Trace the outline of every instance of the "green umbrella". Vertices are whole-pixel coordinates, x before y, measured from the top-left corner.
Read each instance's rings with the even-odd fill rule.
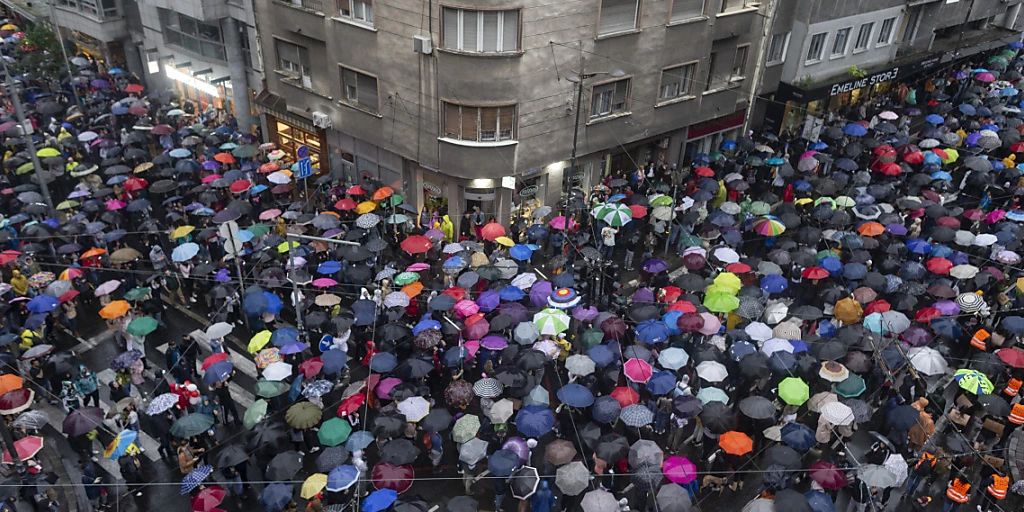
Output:
[[[601,344],[604,338],[604,333],[599,329],[590,329],[583,332],[581,339],[584,346],[588,349]]]
[[[260,223],[255,223],[247,228],[245,228],[255,236],[253,237],[259,237],[264,235],[268,233],[271,229],[266,224]]]
[[[394,277],[394,284],[400,286],[404,286],[410,284],[414,282],[419,281],[420,277],[419,273],[413,272],[402,272]]]
[[[134,301],[142,299],[151,293],[151,289],[147,287],[137,287],[130,290],[124,295],[124,299],[130,301]]]
[[[213,416],[199,413],[193,413],[180,418],[171,426],[170,433],[176,437],[185,439],[193,437],[211,429],[215,421]]]
[[[859,396],[866,391],[866,384],[862,377],[851,373],[849,377],[835,385],[835,392],[839,395],[845,398],[851,398]]]
[[[404,197],[400,194],[395,193],[384,201],[389,206],[397,206],[403,203]]]
[[[568,330],[570,318],[566,313],[561,310],[553,308],[547,308],[535,314],[532,321],[540,334],[553,336]]]
[[[250,405],[243,415],[243,424],[247,429],[251,429],[258,423],[264,419],[266,415],[268,406],[268,402],[262,399],[258,399]]]
[[[475,415],[468,414],[461,417],[455,424],[452,430],[452,438],[457,443],[464,443],[475,437],[481,426],[479,418]]]
[[[287,423],[291,426],[298,429],[307,429],[317,425],[320,422],[322,415],[321,409],[311,402],[300,402],[291,406],[287,411],[285,417]]]
[[[272,398],[281,395],[289,390],[289,385],[284,382],[276,381],[260,380],[256,382],[255,391],[255,395],[265,398]]]
[[[407,215],[401,214],[394,214],[389,216],[385,221],[389,224],[402,224],[408,222],[409,218]]]
[[[317,435],[321,445],[330,447],[337,446],[346,441],[351,433],[352,429],[351,425],[348,421],[335,417],[326,421],[321,425]]]
[[[155,331],[158,326],[157,320],[151,317],[143,316],[132,320],[128,325],[126,331],[131,335],[143,337]]]
[[[770,205],[763,201],[753,201],[749,206],[749,212],[753,215],[766,215],[770,213]]]
[[[790,405],[799,406],[806,402],[809,398],[809,387],[802,379],[795,377],[788,377],[781,382],[778,387],[778,395],[783,401]]]
[[[723,292],[717,292],[715,293],[709,293],[704,297],[703,305],[710,311],[718,313],[727,313],[739,308],[739,300],[736,296]]]
[[[233,156],[240,158],[251,158],[255,156],[257,152],[257,148],[252,145],[243,145],[235,148],[232,151]]]
[[[673,206],[673,197],[666,195],[659,195],[650,200],[650,207],[667,206]]]

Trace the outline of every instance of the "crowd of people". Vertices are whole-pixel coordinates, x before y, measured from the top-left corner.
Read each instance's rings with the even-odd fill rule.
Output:
[[[109,508],[115,487],[98,463],[113,460],[129,492],[140,497],[159,484],[145,477],[141,435],[157,440],[160,457],[180,473],[181,502],[200,512],[260,505],[264,510],[477,511],[681,512],[740,502],[745,512],[868,510],[901,504],[919,510],[1015,511],[1021,507],[1020,441],[1024,288],[1020,251],[1023,188],[1020,45],[1016,43],[877,95],[871,103],[831,118],[814,141],[753,133],[696,158],[686,169],[650,164],[604,177],[591,190],[568,190],[563,201],[503,226],[500,212],[470,211],[463,220],[417,208],[391,184],[349,180],[324,169],[302,184],[294,156],[218,117],[186,112],[171,94],[148,90],[127,72],[75,56],[74,75],[58,86],[46,77],[23,75],[16,93],[34,130],[25,134],[8,91],[4,118],[0,231],[3,308],[0,362],[0,411],[11,435],[5,460],[24,490],[3,504],[11,511],[19,496],[59,511],[58,477],[37,461],[50,415],[59,412],[62,433],[81,461],[81,487],[93,507]],[[98,325],[119,348],[109,385],[76,353],[56,346]],[[204,316],[201,331],[170,340],[171,307]],[[238,368],[250,357],[259,373],[247,408],[237,402]],[[15,27],[3,26],[4,52],[13,63],[27,51]],[[168,343],[157,362],[155,343]]]

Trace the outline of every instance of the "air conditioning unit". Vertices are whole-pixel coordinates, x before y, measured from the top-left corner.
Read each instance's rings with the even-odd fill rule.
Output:
[[[432,42],[429,36],[417,35],[413,35],[414,43],[414,51],[422,54],[427,55],[431,54],[433,49],[432,46]]]
[[[332,122],[329,114],[323,112],[317,111],[312,111],[312,121],[313,125],[319,128],[328,129],[332,127]]]

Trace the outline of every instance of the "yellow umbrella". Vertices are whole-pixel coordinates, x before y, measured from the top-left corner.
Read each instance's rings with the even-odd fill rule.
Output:
[[[835,303],[833,310],[833,316],[846,324],[853,324],[861,321],[863,316],[863,309],[860,304],[853,297],[847,297]]]
[[[375,210],[377,207],[377,203],[372,201],[363,201],[356,206],[355,211],[356,213],[361,214],[368,213]]]
[[[133,173],[137,174],[145,172],[153,168],[154,164],[151,162],[145,162],[138,165],[133,169]]]
[[[16,25],[8,23],[1,26],[0,25],[0,30],[7,31],[18,31],[19,29]]]
[[[254,335],[251,339],[247,347],[248,351],[253,354],[260,351],[263,348],[269,343],[272,333],[268,330],[263,330]]]
[[[65,200],[61,202],[56,206],[56,210],[67,210],[79,206],[80,203],[78,201],[70,200]]]
[[[37,151],[37,156],[41,158],[54,157],[60,156],[60,152],[53,148],[49,147],[45,147]]]
[[[490,262],[487,257],[484,253],[480,252],[475,252],[471,257],[470,265],[475,268],[481,266],[486,265]]]
[[[494,241],[499,244],[506,247],[511,247],[515,245],[514,241],[508,237],[504,236],[499,236]]]
[[[302,485],[300,493],[300,497],[303,499],[310,499],[318,494],[326,488],[327,482],[327,475],[323,473],[314,473],[307,478]]]
[[[18,167],[15,171],[16,175],[20,175],[28,173],[34,169],[32,162],[26,162]]]
[[[743,286],[738,276],[730,272],[723,272],[714,279],[713,284],[723,290],[731,290],[731,295],[736,295]]]
[[[191,225],[184,225],[186,226],[181,226],[174,229],[171,234],[171,238],[174,239],[182,238],[189,235],[190,233],[194,231],[195,227]]]
[[[803,197],[805,198],[800,198],[795,201],[796,206],[797,205],[803,205],[812,203],[814,201],[810,198]]]
[[[297,248],[300,244],[295,241],[285,241],[278,244],[277,249],[278,252],[283,254],[289,252],[293,248]]]

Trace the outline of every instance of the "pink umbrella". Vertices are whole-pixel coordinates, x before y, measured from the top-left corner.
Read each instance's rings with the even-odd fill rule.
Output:
[[[207,184],[217,180],[223,177],[219,174],[212,174],[202,178],[201,181],[203,184]]]
[[[393,377],[389,377],[381,380],[376,386],[374,391],[379,398],[384,399],[388,399],[391,393],[396,386],[402,383],[401,379]]]
[[[705,312],[700,314],[701,317],[704,321],[703,325],[698,330],[701,334],[710,335],[717,333],[722,325],[720,320],[714,315],[710,313]]]
[[[629,380],[638,383],[646,383],[651,377],[653,373],[652,366],[647,362],[643,360],[635,358],[631,358],[624,363],[624,373]]]
[[[107,211],[114,211],[122,209],[126,207],[126,203],[120,200],[116,199],[112,199],[105,202]]]
[[[471,316],[479,312],[479,306],[473,301],[466,299],[464,299],[457,302],[454,307],[457,314],[464,318]]]
[[[482,319],[470,325],[466,326],[464,330],[464,336],[467,338],[476,340],[482,338],[489,332],[490,328],[489,321]]]
[[[410,265],[404,270],[407,272],[417,272],[430,269],[430,265],[422,262],[418,262]]]
[[[695,480],[697,476],[697,467],[688,458],[676,455],[672,455],[665,459],[663,463],[662,469],[665,476],[669,481],[679,484],[686,484]]]
[[[466,358],[467,361],[473,359],[479,351],[480,345],[480,340],[471,340],[463,343],[463,347],[465,348],[467,353]]]
[[[312,283],[313,286],[319,288],[325,288],[337,285],[338,283],[334,279],[328,278],[316,278]]]
[[[995,80],[995,76],[989,72],[984,72],[982,73],[978,73],[974,78],[978,81],[985,83],[993,82]]]
[[[801,154],[800,159],[811,158],[815,156],[818,152],[814,150],[809,150]]]
[[[1003,219],[1006,215],[1006,211],[1001,209],[997,209],[988,213],[984,218],[985,222],[989,224],[993,224]]]
[[[572,220],[560,215],[553,218],[548,223],[551,228],[558,230],[567,230],[567,222],[569,228],[576,227],[576,222]]]
[[[270,220],[276,218],[282,214],[281,210],[275,208],[269,209],[264,211],[259,214],[259,220]]]

